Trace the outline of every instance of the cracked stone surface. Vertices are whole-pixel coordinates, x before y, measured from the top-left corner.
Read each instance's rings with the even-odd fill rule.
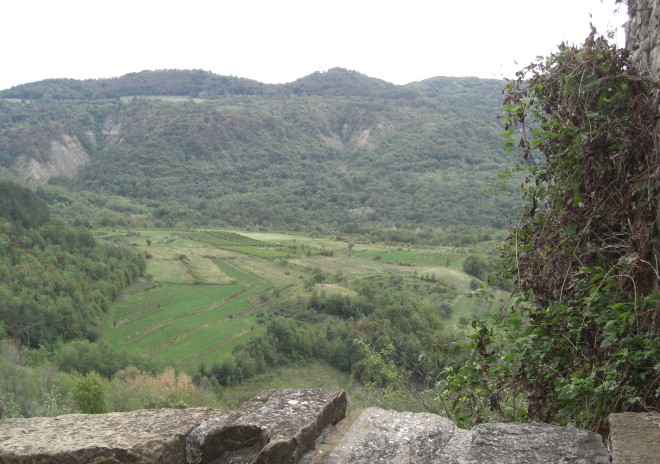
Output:
[[[386,463],[403,464],[532,464],[536,463],[587,464],[609,464],[609,455],[599,435],[588,431],[535,423],[529,424],[484,424],[469,430],[458,429],[449,419],[432,414],[388,411],[369,407],[357,418],[332,450],[321,457],[317,454],[310,462],[317,463],[348,464]]]
[[[136,463],[154,464],[167,463],[185,463],[185,440],[189,433],[202,422],[223,412],[209,408],[192,408],[188,409],[162,409],[93,415],[74,414],[48,418],[11,419],[0,421],[0,462],[4,464],[42,463],[57,464],[79,464],[101,463],[105,464]]]
[[[305,390],[274,390],[265,392],[242,404],[239,409],[221,418],[213,419],[202,424],[191,433],[187,442],[187,452],[188,462],[195,464],[210,462],[235,464],[252,463],[297,463],[303,455],[314,447],[315,441],[325,428],[335,424],[344,418],[347,401],[345,391]]]
[[[449,419],[434,414],[387,411],[374,408],[355,411],[344,421],[347,401],[345,391],[303,390],[274,390],[263,393],[242,404],[235,412],[224,412],[212,409],[161,409],[97,415],[69,415],[52,418],[14,419],[0,421],[0,464],[76,463],[261,464],[299,463],[304,464],[420,463],[449,464],[519,464],[550,463],[573,464],[609,464],[609,455],[599,435],[584,430],[540,424],[483,424],[471,430],[458,429]],[[623,462],[651,462],[624,460]]]

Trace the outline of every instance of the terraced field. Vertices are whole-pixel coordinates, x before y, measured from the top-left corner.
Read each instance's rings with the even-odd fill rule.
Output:
[[[373,250],[367,250],[356,253],[355,252],[355,256],[366,259],[373,258],[383,253],[383,250],[375,250],[371,249]]]
[[[251,238],[245,235],[227,231],[196,231],[187,233],[187,236],[193,240],[208,244],[221,249],[267,258],[284,257],[288,255],[287,248],[275,242],[267,242]]]
[[[107,337],[110,341],[145,356],[183,367],[199,358],[210,358],[221,347],[229,342],[250,334],[256,324],[254,314],[260,305],[258,295],[269,288],[268,283],[217,259],[216,264],[235,281],[231,284],[198,285],[162,284],[146,292],[127,296],[125,300],[114,305],[115,322]]]
[[[183,236],[162,239],[147,231],[149,243],[142,246],[149,254],[147,271],[151,280],[132,286],[112,307],[110,313],[112,326],[105,335],[107,340],[123,348],[163,363],[194,371],[200,362],[211,362],[220,358],[238,343],[264,330],[257,324],[255,313],[263,304],[259,296],[271,287],[270,283],[255,274],[232,263],[231,256],[219,257],[225,252],[206,243],[200,244]],[[235,243],[241,240],[238,234],[228,233],[223,242]],[[132,235],[125,235],[125,239],[134,241],[134,247],[141,242]],[[245,242],[258,242],[244,236]]]
[[[358,295],[350,282],[364,282],[385,276],[403,278],[412,283],[424,276],[432,276],[455,306],[455,314],[447,323],[457,324],[461,317],[470,317],[477,312],[492,311],[491,305],[469,297],[471,277],[462,271],[461,264],[470,251],[461,248],[443,247],[417,249],[361,244],[353,251],[345,241],[320,237],[310,238],[280,233],[258,233],[244,234],[220,230],[200,231],[133,230],[129,231],[104,231],[98,234],[103,239],[127,244],[147,254],[147,278],[127,289],[120,299],[113,303],[109,313],[110,326],[104,335],[105,339],[119,347],[166,365],[171,365],[191,373],[195,372],[201,362],[209,365],[227,356],[235,346],[265,332],[266,323],[278,309],[278,305],[304,305],[313,290],[327,294]],[[308,285],[310,278],[320,270],[329,281]]]
[[[457,269],[461,267],[464,259],[470,253],[466,250],[463,250],[451,247],[443,247],[438,249],[425,252],[407,261],[410,264],[425,266],[444,266],[453,269]]]
[[[468,250],[464,250],[452,247],[439,247],[436,249],[424,251],[420,250],[398,251],[388,251],[380,249],[369,249],[355,253],[354,256],[366,259],[372,259],[376,258],[386,262],[395,263],[404,263],[408,265],[423,266],[440,266],[455,269],[460,268],[465,257],[469,254]]]
[[[423,254],[423,252],[419,251],[394,251],[392,252],[385,253],[380,256],[383,261],[390,262],[407,262]]]

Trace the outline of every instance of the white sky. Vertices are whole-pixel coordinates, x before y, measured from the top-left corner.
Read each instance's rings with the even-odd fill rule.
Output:
[[[620,47],[624,42],[625,7],[615,16],[615,0],[228,0],[109,0],[5,0],[0,5],[0,89],[48,78],[107,78],[148,69],[203,69],[218,74],[245,77],[268,83],[289,82],[314,72],[342,66],[398,85],[437,76],[513,77],[513,73],[539,55],[548,55],[560,42],[581,43],[588,34],[590,20],[602,34],[609,29],[616,30]]]

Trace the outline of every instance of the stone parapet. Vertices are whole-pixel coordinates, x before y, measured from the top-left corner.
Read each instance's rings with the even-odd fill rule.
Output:
[[[345,392],[317,390],[273,390],[258,395],[231,412],[208,409],[164,409],[93,415],[68,415],[50,418],[13,419],[0,421],[0,462],[4,464],[72,463],[95,463],[242,464],[319,463],[346,464],[403,462],[407,463],[520,464],[573,462],[584,464],[608,464],[609,455],[599,435],[587,431],[544,424],[483,424],[471,430],[458,429],[449,419],[433,414],[388,411],[372,408],[356,412],[343,423],[347,404]]]
[[[352,425],[341,432],[342,437],[328,437],[324,440],[334,442],[333,450],[319,449],[309,455],[303,464],[361,464],[384,463],[445,464],[525,464],[558,463],[609,464],[609,454],[599,435],[589,431],[538,423],[492,423],[480,425],[470,430],[460,429],[449,419],[434,414],[388,411],[369,407],[352,421]]]
[[[169,463],[184,463],[186,438],[195,427],[206,420],[219,415],[221,411],[209,408],[193,409],[160,409],[95,415],[75,414],[47,418],[11,419],[0,421],[0,464],[83,464],[100,463],[109,464],[132,463],[154,464]]]

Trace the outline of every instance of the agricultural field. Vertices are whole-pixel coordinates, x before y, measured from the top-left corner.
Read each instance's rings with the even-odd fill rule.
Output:
[[[204,230],[188,231],[142,229],[126,231],[98,230],[97,237],[115,243],[123,243],[147,255],[147,276],[126,290],[109,310],[109,326],[103,337],[112,344],[164,365],[171,365],[193,374],[201,363],[210,365],[226,358],[236,346],[265,333],[267,322],[283,308],[304,307],[313,292],[350,297],[359,295],[355,289],[364,283],[382,284],[399,283],[411,297],[426,299],[432,305],[442,300],[454,304],[454,314],[446,320],[452,331],[460,331],[466,319],[494,310],[494,305],[469,296],[472,278],[462,271],[459,263],[468,255],[468,249],[448,247],[417,249],[401,249],[379,244],[372,246],[363,243],[349,246],[347,242],[328,237],[309,237],[298,234]]]
[[[227,231],[197,231],[186,234],[190,239],[216,247],[236,252],[267,258],[283,257],[288,256],[288,252],[286,248],[277,242],[267,242],[251,238],[245,235]]]
[[[193,240],[185,233],[173,231],[143,230],[123,233],[102,232],[97,235],[102,239],[125,243],[147,254],[147,278],[131,287],[112,305],[109,316],[111,323],[104,337],[109,341],[134,353],[138,353],[159,363],[173,365],[184,369],[220,356],[240,340],[263,332],[255,317],[262,304],[258,297],[272,287],[269,282],[235,265],[234,253],[206,243]],[[222,244],[231,247],[242,239],[236,234],[228,234],[229,239],[221,236]],[[243,237],[245,243],[250,243],[251,239]]]
[[[395,252],[390,252],[379,255],[383,261],[390,262],[406,262],[419,256],[424,253],[420,251],[393,251]]]
[[[408,265],[421,266],[438,266],[456,269],[460,269],[465,258],[470,253],[469,249],[445,246],[443,247],[436,247],[431,250],[399,250],[393,251],[385,249],[375,249],[371,248],[356,252],[353,255],[360,258],[380,260],[392,263],[404,263]]]
[[[407,263],[415,265],[430,266],[442,266],[454,269],[460,268],[465,258],[469,253],[468,249],[463,249],[452,247],[438,247],[438,249],[427,251],[408,260]]]
[[[385,250],[375,249],[371,249],[363,251],[362,251],[355,253],[356,257],[369,259],[370,258],[375,258],[376,256],[380,256],[384,251]]]

